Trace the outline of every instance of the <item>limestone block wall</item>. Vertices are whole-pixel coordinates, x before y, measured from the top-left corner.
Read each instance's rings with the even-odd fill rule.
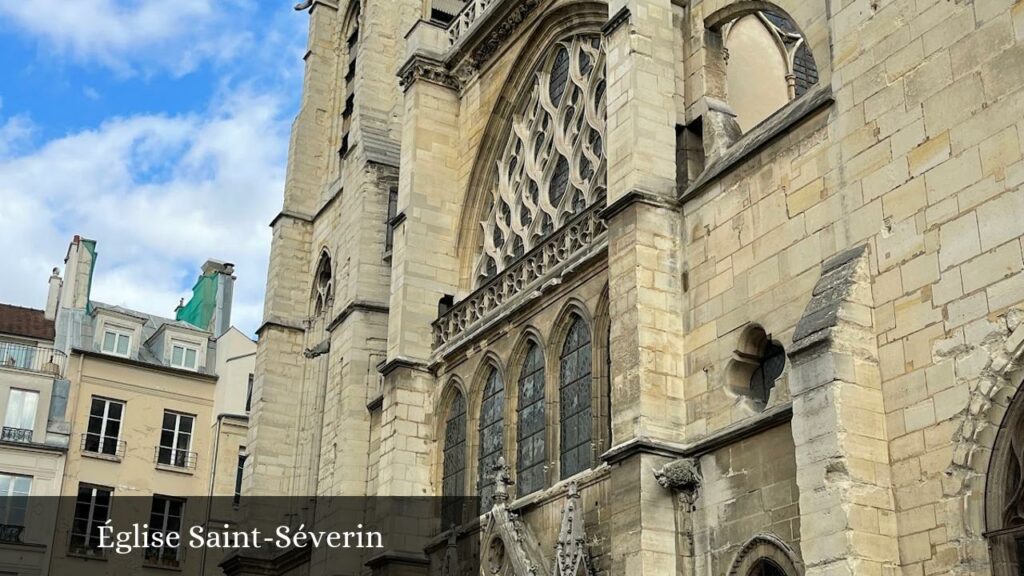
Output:
[[[1024,303],[1021,250],[1020,210],[1024,201],[1024,164],[1020,156],[1024,78],[1021,4],[1007,1],[899,2],[830,4],[827,22],[807,13],[811,4],[779,2],[809,36],[823,81],[832,91],[835,103],[804,120],[705,188],[685,198],[682,207],[689,283],[687,291],[687,398],[695,407],[686,434],[698,435],[739,418],[719,371],[732,345],[729,340],[743,321],[762,322],[785,343],[818,272],[808,272],[822,260],[853,245],[867,244],[874,305],[873,316],[899,538],[899,564],[904,574],[987,573],[987,553],[975,515],[984,481],[965,482],[961,468],[979,469],[966,454],[985,449],[986,436],[964,440],[963,430],[981,417],[970,402],[987,402],[981,377],[994,354],[984,342],[1006,339],[1006,312]],[[693,14],[707,14],[723,3],[695,2]],[[686,86],[696,94],[701,78],[696,77]],[[827,32],[831,47],[818,36]]]
[[[792,433],[786,424],[700,457],[700,464],[703,480],[701,492],[693,510],[694,568],[697,574],[727,574],[741,548],[759,534],[773,534],[794,549],[799,551],[800,537],[799,491],[796,480],[797,470]]]

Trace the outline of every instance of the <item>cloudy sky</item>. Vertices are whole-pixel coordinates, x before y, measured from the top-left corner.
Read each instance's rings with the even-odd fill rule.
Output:
[[[62,265],[69,240],[76,234],[97,240],[99,256],[92,294],[94,299],[170,316],[180,297],[187,297],[203,262],[210,257],[235,263],[237,278],[233,322],[250,334],[260,323],[270,237],[269,222],[280,208],[289,126],[298,106],[307,15],[292,11],[292,0],[13,0],[0,3],[0,247],[0,302],[43,308],[50,269]]]

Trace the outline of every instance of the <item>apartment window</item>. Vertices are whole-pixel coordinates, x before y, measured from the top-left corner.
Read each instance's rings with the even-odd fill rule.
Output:
[[[165,410],[163,421],[157,462],[164,465],[182,468],[193,468],[195,464],[195,454],[190,451],[194,420],[194,416],[177,413]]]
[[[198,348],[194,345],[172,340],[171,363],[173,367],[181,368],[191,370],[197,370]]]
[[[0,473],[0,525],[12,527],[24,527],[28,500],[31,489],[32,477]],[[5,539],[7,529],[0,533],[0,541]]]
[[[75,505],[74,516],[69,545],[69,552],[73,554],[100,557],[104,556],[104,550],[99,547],[100,541],[100,529],[110,516],[113,489],[106,487],[80,484]]]
[[[149,530],[150,542],[155,541],[154,534],[181,533],[182,519],[186,500],[164,496],[154,495],[152,499],[151,513],[149,521]],[[145,549],[144,558],[146,564],[155,566],[176,568],[181,565],[181,551],[178,546],[150,546]]]
[[[247,390],[245,404],[245,410],[247,413],[251,411],[252,401],[253,388],[254,384],[254,374],[250,373],[248,376]]]
[[[244,448],[240,448],[240,452],[238,456],[234,492],[233,503],[237,506],[240,502],[244,467],[247,457],[247,456],[244,452]]]
[[[90,412],[87,431],[83,446],[84,451],[98,454],[121,455],[120,431],[124,413],[124,403],[120,401],[97,397],[93,397]]]
[[[32,442],[32,436],[39,400],[39,392],[17,389],[10,389],[1,439],[5,441],[22,442]]]
[[[110,326],[104,328],[104,334],[101,348],[102,352],[124,356],[129,356],[131,336],[130,332]]]

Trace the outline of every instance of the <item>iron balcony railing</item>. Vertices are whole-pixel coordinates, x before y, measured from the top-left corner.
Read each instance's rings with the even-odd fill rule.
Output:
[[[94,433],[86,433],[82,434],[81,447],[82,452],[88,454],[114,457],[119,459],[124,457],[126,446],[126,441],[115,438]]]
[[[0,435],[0,440],[11,442],[30,443],[32,442],[33,430],[4,426]]]
[[[12,342],[0,342],[0,367],[34,372],[51,375],[58,377],[63,377],[66,365],[66,354],[49,346],[32,345]]]
[[[0,524],[0,543],[18,544],[22,543],[21,537],[24,530],[24,526],[4,524]]]
[[[163,446],[157,446],[155,449],[155,460],[158,465],[189,470],[196,468],[197,458],[197,453],[190,451]]]

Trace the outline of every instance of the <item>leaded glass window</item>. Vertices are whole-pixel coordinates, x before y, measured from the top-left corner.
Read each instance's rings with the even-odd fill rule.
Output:
[[[456,392],[456,396],[452,403],[446,420],[443,455],[442,500],[442,528],[446,529],[453,524],[460,524],[462,520],[462,498],[465,494],[466,444],[466,406],[462,392]]]
[[[578,316],[574,316],[564,343],[560,360],[560,426],[561,478],[567,478],[592,466],[592,457],[591,339],[589,329],[584,320]]]
[[[764,352],[751,376],[750,387],[751,395],[760,409],[767,405],[771,391],[774,387],[777,380],[781,375],[785,367],[785,351],[779,344],[769,341],[766,345]]]
[[[545,481],[546,446],[545,441],[546,430],[545,421],[545,370],[543,349],[534,342],[530,342],[519,379],[518,395],[517,456],[517,495],[522,496],[543,488]]]
[[[505,395],[503,382],[500,374],[497,369],[492,367],[489,373],[484,387],[482,399],[479,424],[480,436],[478,493],[480,498],[481,511],[489,510],[493,502],[495,467],[499,459],[503,454],[504,402]]]
[[[605,74],[604,57],[599,36],[586,34],[572,37],[555,43],[534,73],[532,91],[513,114],[509,135],[497,163],[487,216],[483,223],[483,248],[476,266],[476,276],[478,283],[496,274],[524,254],[586,207],[605,200],[606,166],[603,141],[605,126]]]

